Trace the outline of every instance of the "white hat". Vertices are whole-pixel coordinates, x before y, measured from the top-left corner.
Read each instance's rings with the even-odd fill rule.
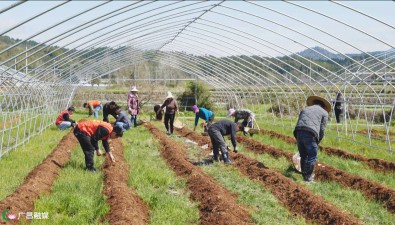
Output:
[[[228,117],[232,116],[232,115],[236,110],[232,108],[230,108],[228,112],[227,118]]]
[[[173,98],[174,98],[174,97],[170,91],[169,90],[166,98],[166,99]]]
[[[136,86],[133,86],[131,90],[129,91],[134,92],[138,92],[138,88],[137,90]]]

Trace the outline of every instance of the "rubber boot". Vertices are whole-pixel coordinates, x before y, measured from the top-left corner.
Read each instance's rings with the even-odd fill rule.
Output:
[[[223,150],[220,151],[222,151],[222,155],[224,163],[225,164],[231,164],[232,163],[229,158],[229,153],[227,151]]]
[[[214,153],[213,151],[213,162],[220,162],[219,156],[218,152]]]
[[[313,173],[314,169],[314,164],[306,163],[305,164],[305,169],[304,180],[307,182],[313,182],[314,180],[314,178],[315,174]]]

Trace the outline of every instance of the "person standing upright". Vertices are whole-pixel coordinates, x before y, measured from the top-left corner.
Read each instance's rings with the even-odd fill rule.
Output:
[[[314,166],[317,159],[318,145],[321,141],[323,139],[328,119],[328,114],[331,110],[331,106],[330,102],[323,98],[318,96],[308,96],[306,103],[307,107],[302,110],[299,115],[298,120],[293,133],[297,141],[297,145],[298,149],[301,159],[301,168],[302,174],[304,181],[310,182],[314,180]]]
[[[342,104],[344,101],[343,97],[340,91],[337,94],[336,99],[334,103],[334,110],[337,124],[341,122],[340,118],[340,114],[341,115],[343,111]]]
[[[134,86],[130,91],[130,93],[127,100],[129,114],[131,115],[131,120],[135,128],[136,126],[137,128],[137,116],[139,113],[139,98],[137,93],[138,91],[136,87]]]
[[[166,130],[166,134],[173,134],[174,126],[175,113],[179,111],[178,105],[176,100],[170,91],[169,91],[165,101],[164,102],[160,108],[158,109],[157,114],[160,113],[161,110],[166,107],[165,112],[164,122]]]

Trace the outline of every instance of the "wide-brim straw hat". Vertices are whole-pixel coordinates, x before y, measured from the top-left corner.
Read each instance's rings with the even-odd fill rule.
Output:
[[[331,107],[332,107],[329,101],[324,98],[323,98],[319,96],[309,96],[306,101],[307,106],[312,106],[315,100],[317,100],[321,101],[324,105],[324,109],[329,113],[331,111]]]
[[[138,92],[138,90],[134,85],[130,91],[131,92]]]
[[[174,98],[174,97],[170,91],[169,91],[167,95],[166,99],[173,98]]]

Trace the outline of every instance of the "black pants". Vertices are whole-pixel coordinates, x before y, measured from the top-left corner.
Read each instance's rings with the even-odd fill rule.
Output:
[[[217,160],[219,155],[219,151],[221,151],[222,154],[227,153],[227,145],[224,139],[224,138],[219,130],[214,129],[210,128],[212,129],[208,129],[208,133],[212,143],[213,147],[213,151],[214,159]]]
[[[334,111],[335,111],[336,122],[339,123],[340,123],[340,116],[342,112],[342,109],[338,109],[336,107]]]
[[[94,152],[95,150],[92,144],[91,143],[91,137],[84,133],[79,130],[78,125],[74,130],[74,134],[75,136],[78,140],[85,156],[85,163],[86,169],[90,170],[94,169]]]
[[[173,128],[175,116],[175,114],[165,114],[164,123],[167,131],[170,131],[171,135],[172,133],[173,135],[173,129],[175,128]],[[169,129],[169,120],[170,122],[170,130]]]

